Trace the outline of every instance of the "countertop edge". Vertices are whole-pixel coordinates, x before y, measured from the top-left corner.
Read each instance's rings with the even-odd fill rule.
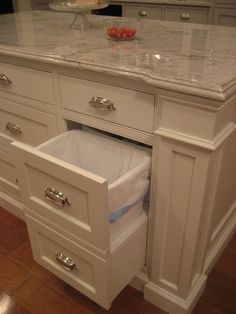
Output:
[[[159,88],[182,93],[199,97],[207,98],[216,101],[223,102],[225,101],[236,93],[236,78],[228,82],[222,86],[218,85],[210,90],[199,87],[193,86],[189,84],[179,83],[174,80],[169,80],[154,78],[150,75],[146,73],[141,74],[137,72],[126,69],[122,70],[115,70],[111,67],[106,66],[102,65],[96,65],[84,62],[79,62],[69,61],[54,55],[48,55],[48,56],[30,53],[9,50],[0,48],[0,57],[2,56],[16,58],[38,62],[49,63],[47,64],[66,66],[72,68],[77,68],[77,69],[93,71],[100,73],[108,74],[114,76],[124,77],[130,79],[140,80],[153,87]],[[219,106],[213,108],[221,107]]]

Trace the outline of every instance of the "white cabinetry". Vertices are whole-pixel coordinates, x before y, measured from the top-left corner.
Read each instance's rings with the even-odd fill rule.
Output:
[[[48,0],[31,0],[32,9],[37,10],[47,10],[49,9],[48,4],[52,1]]]
[[[144,2],[132,3],[122,2],[123,12],[123,16],[132,17],[136,17],[144,19],[154,19],[179,22],[184,22],[206,24],[210,24],[226,26],[236,26],[236,4],[234,0],[216,0],[203,3],[200,0],[198,5],[197,1],[193,3],[185,1],[184,6],[180,1],[176,1],[175,4],[168,2],[157,1],[157,3],[148,3]],[[113,2],[114,4],[117,2]]]
[[[163,9],[163,16],[164,20],[171,21],[176,21],[194,23],[198,23],[205,24],[209,23],[209,8],[204,7],[200,7],[180,6],[165,6]]]
[[[120,78],[112,75],[52,64],[48,65],[30,61],[12,62],[18,64],[9,66],[10,56],[8,62],[1,65],[5,76],[2,80],[0,94],[1,125],[0,132],[0,205],[19,215],[19,209],[24,210],[35,260],[59,277],[107,309],[119,292],[143,269],[143,274],[134,281],[144,290],[144,297],[168,312],[182,314],[190,313],[205,286],[207,273],[235,228],[235,194],[236,178],[232,174],[236,172],[235,159],[236,124],[235,111],[235,98],[216,100],[159,88],[128,78]],[[119,236],[113,238],[107,214],[108,210],[107,184],[105,180],[39,151],[34,146],[67,130],[74,125],[86,125],[152,147],[152,161],[149,215],[143,212],[126,227]],[[45,198],[45,189],[48,185],[73,198],[72,208],[57,206]],[[109,98],[115,109],[105,110],[110,103],[105,102],[105,107],[96,106],[96,98],[91,97]],[[77,211],[77,202],[83,205],[84,211]],[[44,93],[39,92],[38,86],[44,86]],[[94,203],[100,211],[94,211]]]
[[[15,187],[18,193],[18,202],[22,201],[34,257],[36,261],[65,281],[104,307],[109,308],[113,300],[117,295],[144,267],[146,262],[147,230],[148,216],[140,207],[135,216],[130,218],[129,213],[118,221],[119,228],[109,221],[108,188],[107,180],[73,165],[41,152],[34,146],[45,141],[56,133],[55,122],[55,115],[61,123],[61,131],[67,131],[66,119],[72,124],[76,122],[83,123],[93,126],[100,124],[102,129],[108,130],[113,133],[117,132],[117,128],[124,129],[128,137],[133,137],[141,142],[146,137],[153,136],[155,111],[155,95],[150,92],[115,86],[54,73],[52,77],[47,73],[22,67],[12,66],[12,72],[11,81],[3,91],[7,96],[10,92],[47,101],[43,106],[53,107],[54,116],[27,106],[23,109],[21,104],[5,105],[4,100],[0,102],[1,118],[4,126],[9,120],[18,131],[14,131],[9,143],[15,140],[9,147],[9,151],[3,152],[2,163],[11,155],[12,168],[4,178],[14,187],[14,177],[18,177],[21,194],[19,199],[19,189]],[[28,73],[37,75],[34,84],[35,92],[27,92],[23,83],[20,89],[20,81],[29,82],[33,85],[32,77],[26,77]],[[70,201],[68,207],[59,202],[63,195],[67,195]],[[112,111],[107,102],[101,103],[105,107],[97,106],[100,98],[112,101]],[[46,189],[57,191],[55,198],[48,199]],[[35,85],[45,86],[45,93],[41,95]],[[2,138],[10,130],[2,128]],[[44,83],[45,73],[48,80]],[[50,82],[54,76],[54,83]],[[55,88],[56,95],[52,94]],[[8,69],[3,65],[4,71]],[[56,105],[53,98],[57,99]],[[140,138],[139,133],[144,134]]]
[[[236,6],[231,8],[229,7],[216,7],[214,10],[214,19],[213,24],[217,25],[226,26],[231,26],[236,27]]]
[[[154,5],[136,4],[129,4],[131,5],[125,4],[124,6],[124,10],[123,15],[127,17],[131,17],[133,18],[138,17],[142,18],[159,19],[159,21],[162,17],[162,8],[160,5],[152,6]]]
[[[56,119],[53,113],[38,110],[38,107],[51,111],[49,107],[53,108],[54,98],[52,81],[50,73],[17,66],[13,66],[8,64],[0,64],[0,144],[0,168],[1,166],[0,183],[1,189],[0,194],[0,198],[4,207],[19,216],[23,218],[23,213],[19,195],[18,178],[14,168],[13,155],[10,143],[14,140],[32,145],[37,145],[43,142],[49,138],[57,134]]]
[[[129,4],[123,3],[123,15],[129,17],[135,17],[151,19],[156,19],[169,21],[182,22],[197,23],[206,24],[210,22],[210,6],[198,6],[186,5],[184,6],[180,4],[170,5],[172,4],[158,2],[160,3],[154,4],[139,3],[137,4]]]
[[[52,1],[48,0],[23,0],[25,1],[19,0],[13,0],[14,10],[16,11],[20,11],[35,10],[47,10],[49,9],[48,4]]]
[[[166,5],[158,4],[154,5],[140,4],[136,5],[128,4],[124,4],[124,11],[123,15],[129,17],[136,17],[143,18],[156,19],[170,21],[181,22],[200,23],[205,24],[209,23],[209,18],[210,12],[209,8],[205,7],[179,6],[181,5]]]

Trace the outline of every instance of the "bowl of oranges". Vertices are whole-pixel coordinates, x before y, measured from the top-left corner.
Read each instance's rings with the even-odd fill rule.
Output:
[[[110,18],[104,20],[104,25],[105,35],[107,39],[118,41],[121,41],[134,39],[137,33],[137,22],[135,19],[119,18]]]

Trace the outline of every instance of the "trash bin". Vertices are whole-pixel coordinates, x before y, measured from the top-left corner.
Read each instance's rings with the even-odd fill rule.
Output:
[[[133,215],[129,214],[131,220],[142,211],[143,199],[149,187],[149,179],[151,159],[149,151],[132,143],[128,143],[105,135],[81,130],[71,130],[56,137],[36,147],[41,151],[52,156],[104,178],[108,181],[109,206],[110,210],[109,219],[112,224],[120,219],[127,220],[125,217],[129,211],[133,211]]]

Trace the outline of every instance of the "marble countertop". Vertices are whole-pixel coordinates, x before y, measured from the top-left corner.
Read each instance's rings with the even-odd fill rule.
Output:
[[[149,20],[141,21],[136,39],[128,41],[118,42],[106,39],[104,34],[103,23],[104,16],[87,16],[93,27],[83,30],[73,30],[68,28],[73,18],[73,14],[50,11],[30,11],[0,16],[0,55],[15,56],[57,64],[64,64],[81,69],[85,69],[143,80],[149,84],[154,86],[219,100],[224,100],[236,91],[236,28],[230,27],[219,27],[210,25],[190,24]]]

